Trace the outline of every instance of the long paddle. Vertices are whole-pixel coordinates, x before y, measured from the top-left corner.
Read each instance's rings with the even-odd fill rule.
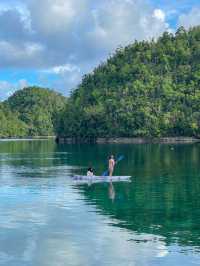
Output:
[[[124,159],[124,155],[120,155],[117,159],[115,163],[115,165],[120,162],[120,161]],[[103,176],[107,176],[109,174],[109,170],[107,170],[103,172],[102,175]]]

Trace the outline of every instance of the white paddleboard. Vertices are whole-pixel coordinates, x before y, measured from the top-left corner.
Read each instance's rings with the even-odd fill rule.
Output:
[[[73,178],[73,180],[78,182],[79,183],[86,183],[90,182],[92,183],[109,182],[124,182],[131,181],[131,176],[111,176],[113,177],[107,176],[89,176],[79,175],[75,175],[71,177]]]

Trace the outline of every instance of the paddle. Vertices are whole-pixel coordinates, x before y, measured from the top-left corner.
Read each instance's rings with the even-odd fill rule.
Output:
[[[115,163],[115,165],[120,162],[120,161],[124,159],[124,155],[120,155],[117,159]],[[107,170],[103,172],[102,175],[103,176],[108,176],[109,172],[109,170]]]

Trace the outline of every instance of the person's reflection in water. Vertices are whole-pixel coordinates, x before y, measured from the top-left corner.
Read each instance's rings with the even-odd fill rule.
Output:
[[[88,185],[89,188],[93,183],[93,181],[91,177],[88,181],[87,185]]]
[[[113,203],[115,199],[115,190],[111,179],[109,186],[109,197],[112,201]]]

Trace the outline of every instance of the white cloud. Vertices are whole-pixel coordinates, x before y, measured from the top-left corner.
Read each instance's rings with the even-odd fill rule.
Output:
[[[25,43],[24,46],[26,55],[30,56],[34,56],[38,54],[36,53],[41,53],[39,52],[43,51],[44,48],[41,44],[37,43]]]
[[[22,79],[18,81],[18,83],[17,87],[20,89],[22,89],[29,86],[28,81],[24,79]]]
[[[120,45],[124,46],[134,41],[135,39],[140,40],[154,38],[158,37],[161,33],[169,28],[165,20],[165,13],[160,9],[155,9],[145,0],[110,0],[112,1],[102,0],[95,3],[89,0],[29,0],[24,2],[18,0],[15,8],[9,7],[0,9],[0,20],[1,24],[0,35],[0,67],[20,69],[25,68],[33,69],[36,71],[46,70],[58,75],[62,80],[59,82],[74,87],[81,79],[81,75],[85,74],[102,61]]]
[[[10,83],[6,81],[0,81],[0,89],[7,88],[10,86]]]
[[[55,66],[51,68],[40,71],[42,72],[51,74],[63,74],[75,72],[75,71],[80,73],[81,72],[79,67],[75,66],[77,65],[68,64],[64,64],[64,65]]]
[[[64,65],[56,66],[51,68],[40,71],[41,75],[40,76],[42,85],[43,85],[48,84],[48,88],[49,87],[58,88],[59,88],[59,91],[65,95],[69,95],[71,91],[71,89],[75,88],[80,81],[82,77],[83,74],[78,66],[70,64],[66,64]],[[57,78],[49,84],[48,83],[48,76],[53,74],[55,76],[57,76]]]
[[[37,43],[26,42],[22,43],[16,42],[18,43],[14,43],[6,41],[0,41],[0,55],[1,59],[0,63],[0,67],[5,69],[7,67],[14,67],[18,68],[23,67],[32,67],[36,66],[41,65],[43,64],[42,57],[42,52],[44,51],[44,47],[41,44]]]
[[[35,1],[31,1],[29,8],[32,21],[32,26],[34,30],[38,33],[42,33],[45,35],[53,35],[65,32],[69,30],[69,28],[74,21],[75,17],[79,13],[77,9],[78,5],[74,1],[56,0],[45,0],[41,1],[33,0]],[[81,1],[77,1],[80,3],[81,5]]]
[[[13,83],[6,81],[0,81],[0,101],[2,101],[6,99],[13,94],[16,90],[23,89],[23,88],[28,86],[29,85],[28,82],[24,79],[19,80],[17,83]]]
[[[88,63],[92,64],[103,59],[120,45],[125,45],[137,39],[141,40],[159,36],[164,31],[168,29],[168,25],[165,22],[165,15],[163,11],[159,9],[154,9],[144,0],[138,0],[134,1],[128,0],[124,1],[114,0],[110,1],[102,0],[96,6],[88,0],[67,0],[45,0],[41,1],[37,0],[30,0],[25,8],[21,8],[22,12],[16,9],[8,14],[4,12],[0,14],[0,18],[5,21],[15,21],[15,26],[18,25],[15,31],[18,40],[9,40],[9,46],[20,46],[20,50],[29,55],[30,49],[22,49],[28,43],[32,43],[33,52],[40,50],[41,54],[34,54],[34,58],[28,59],[30,67],[37,66],[39,68],[46,66],[46,68],[62,65],[66,63],[75,63],[77,64]],[[23,65],[23,60],[27,60],[23,57],[18,59],[19,66]],[[7,57],[9,57],[8,53],[4,52],[4,65],[6,65]],[[25,30],[27,27],[27,21],[29,21],[30,30]],[[8,65],[12,67],[12,61],[8,60]],[[4,36],[0,41],[7,41]],[[2,26],[1,32],[7,26]],[[13,37],[15,33],[10,31]],[[42,52],[40,48],[45,48]],[[40,55],[41,60],[37,60]]]
[[[165,15],[164,11],[163,11],[160,9],[155,9],[153,13],[153,17],[161,21],[162,22],[166,21],[165,20]]]
[[[191,27],[200,25],[200,6],[199,8],[195,7],[197,8],[193,8],[189,13],[180,15],[178,24],[180,25],[178,26],[183,26],[187,29]]]
[[[157,11],[152,9],[146,1],[122,1],[116,0],[108,2],[104,1],[102,6],[93,12],[92,14],[94,22],[94,25],[90,31],[86,33],[88,44],[89,47],[93,48],[96,54],[102,53],[102,52],[106,55],[120,45],[126,45],[132,42],[136,39],[138,40],[149,39],[153,37],[157,37],[164,31],[168,29],[168,25],[165,23],[165,19],[164,14],[161,10]]]

